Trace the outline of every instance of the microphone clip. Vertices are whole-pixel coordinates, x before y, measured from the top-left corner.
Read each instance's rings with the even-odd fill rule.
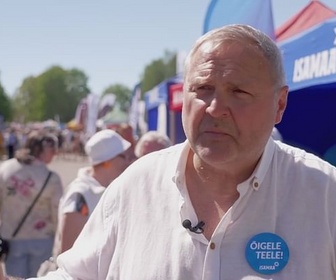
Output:
[[[184,220],[182,224],[184,228],[185,228],[194,233],[200,234],[204,232],[204,229],[203,228],[205,224],[203,221],[198,222],[196,226],[193,227],[190,220],[186,219],[187,220]]]

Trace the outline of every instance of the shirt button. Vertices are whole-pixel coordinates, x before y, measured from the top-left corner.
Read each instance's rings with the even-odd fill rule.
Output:
[[[216,247],[214,242],[211,242],[210,245],[210,249],[214,250],[215,248]]]

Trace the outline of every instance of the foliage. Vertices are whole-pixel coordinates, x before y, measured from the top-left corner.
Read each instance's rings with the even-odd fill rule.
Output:
[[[12,112],[11,101],[1,84],[0,85],[0,115],[2,115],[4,119],[4,121],[10,121],[12,116]]]
[[[116,96],[116,104],[117,102],[120,106],[120,109],[123,111],[127,112],[130,104],[130,102],[132,91],[127,87],[121,84],[117,84],[114,84],[106,88],[103,92],[103,96],[107,94],[112,93]]]
[[[42,121],[48,119],[53,119],[58,115],[61,122],[68,122],[74,117],[77,106],[82,98],[84,98],[90,91],[87,85],[88,78],[81,70],[75,69],[66,70],[58,66],[53,66],[35,78],[32,76],[25,79],[20,87],[17,91],[14,97],[15,109],[15,115],[17,120],[25,122],[32,121]]]
[[[176,75],[176,58],[177,54],[169,51],[165,51],[164,57],[153,61],[145,67],[143,76],[141,84],[142,86],[142,94],[150,90],[156,86],[163,81]]]
[[[53,119],[58,115],[60,122],[67,122],[74,118],[77,106],[80,102],[90,91],[87,84],[88,78],[84,72],[78,69],[72,69],[68,70],[58,66],[52,66],[44,72],[36,77],[30,76],[24,79],[21,85],[14,95],[13,100],[9,99],[0,84],[0,111],[8,120],[13,118],[19,122],[40,121],[48,119]],[[141,90],[143,94],[150,90],[163,81],[176,75],[176,52],[165,51],[164,56],[149,63],[144,69],[141,81]],[[121,84],[117,83],[108,87],[103,91],[103,95],[110,93],[116,94],[116,101],[120,106],[121,110],[127,112],[129,108],[132,92],[129,88]]]

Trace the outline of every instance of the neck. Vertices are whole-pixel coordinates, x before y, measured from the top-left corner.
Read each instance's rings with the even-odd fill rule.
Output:
[[[93,167],[91,173],[92,171],[92,177],[96,179],[101,185],[101,186],[106,187],[117,177],[112,171],[108,172],[107,173],[104,167]]]
[[[207,188],[212,188],[224,191],[223,186],[223,182],[229,186],[232,186],[235,190],[237,185],[243,182],[249,178],[255,169],[259,161],[259,157],[257,160],[249,161],[248,159],[242,160],[237,163],[231,162],[226,164],[220,165],[212,165],[208,164],[191,151],[190,151],[188,159],[188,165],[189,170],[194,170],[195,174],[199,181],[207,186]]]

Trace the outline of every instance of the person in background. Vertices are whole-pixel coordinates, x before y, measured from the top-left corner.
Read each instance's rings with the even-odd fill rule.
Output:
[[[114,131],[109,129],[104,129],[94,134],[87,142],[85,146],[85,151],[92,166],[81,168],[79,171],[76,179],[68,186],[67,191],[60,203],[60,231],[61,235],[60,246],[60,252],[63,252],[71,248],[75,240],[84,226],[106,188],[110,183],[114,180],[129,166],[130,162],[126,152],[131,144]]]
[[[127,123],[122,123],[118,125],[117,124],[113,130],[114,130],[118,133],[125,139],[129,142],[130,142],[132,147],[134,148],[136,141],[133,134],[133,129],[131,125]]]
[[[5,139],[2,131],[0,129],[0,160],[1,162],[2,158],[5,154]]]
[[[135,155],[139,158],[145,155],[154,151],[157,151],[171,146],[172,145],[171,141],[168,137],[168,136],[157,131],[149,131],[142,135],[138,141],[135,146]]]
[[[127,152],[128,156],[128,157],[132,159],[132,162],[136,160],[137,158],[134,151],[135,149],[136,142],[135,138],[133,134],[133,129],[131,125],[127,123],[122,123],[118,125],[117,125],[113,128],[112,129],[114,130],[126,140],[131,143],[131,145]]]
[[[109,129],[105,129],[96,133],[89,139],[85,145],[85,151],[92,166],[81,168],[78,172],[77,178],[68,186],[67,191],[61,200],[59,208],[59,216],[60,218],[58,232],[54,245],[53,256],[54,260],[57,255],[71,248],[74,242],[90,216],[104,191],[108,185],[122,173],[128,166],[131,162],[127,154],[127,152],[131,144],[120,136],[117,132]],[[43,264],[37,275],[42,276],[47,273],[48,266]]]
[[[161,280],[165,279],[184,280],[243,280],[336,279],[335,261],[336,251],[336,168],[314,155],[271,138],[272,128],[281,121],[287,104],[288,88],[285,82],[281,53],[274,41],[251,26],[236,24],[222,27],[208,32],[196,41],[185,62],[182,116],[183,126],[187,141],[140,158],[131,165],[107,188],[90,218],[71,249],[60,255],[57,260],[59,269],[43,279],[104,280],[108,279],[119,280]]]
[[[0,166],[0,217],[1,223],[0,232],[2,237],[9,240],[10,250],[5,264],[6,272],[10,275],[25,278],[35,276],[40,265],[43,261],[51,256],[58,216],[57,212],[59,201],[63,193],[63,188],[61,180],[58,174],[52,172],[50,177],[44,190],[14,238],[14,233],[29,208],[46,181],[50,171],[47,166],[53,159],[57,151],[57,139],[54,135],[41,132],[32,132],[28,137],[26,144],[22,149],[17,150],[14,158],[4,161]]]
[[[13,158],[16,150],[19,146],[19,142],[18,137],[14,128],[9,128],[8,132],[6,135],[5,140],[7,152],[8,159],[9,159]]]

